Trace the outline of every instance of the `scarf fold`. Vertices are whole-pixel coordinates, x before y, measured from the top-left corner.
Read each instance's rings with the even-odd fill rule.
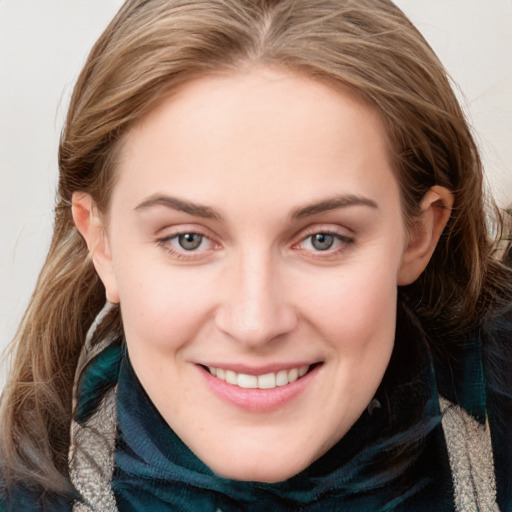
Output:
[[[83,504],[76,503],[75,510],[122,511],[202,511],[209,512],[262,511],[283,512],[288,511],[327,512],[331,510],[421,511],[426,510],[455,511],[449,459],[443,435],[434,365],[425,336],[415,318],[404,308],[399,308],[395,346],[389,366],[375,397],[382,406],[365,412],[347,434],[323,456],[299,474],[285,481],[271,484],[230,480],[216,475],[198,459],[170,428],[154,406],[137,379],[122,341],[109,339],[100,350],[87,346],[89,356],[81,367],[75,388],[75,422],[70,464],[74,484],[84,497]],[[111,458],[110,470],[98,469],[98,453],[90,453],[91,439],[83,432],[93,432],[101,452]],[[93,473],[100,476],[94,485],[85,475]],[[104,414],[98,423],[98,414]]]

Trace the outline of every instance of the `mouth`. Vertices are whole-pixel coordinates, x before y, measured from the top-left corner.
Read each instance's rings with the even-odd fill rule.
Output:
[[[316,380],[323,362],[318,362],[311,364],[272,365],[258,368],[231,365],[199,364],[198,367],[205,378],[206,384],[214,395],[239,409],[255,413],[266,413],[279,410],[294,403],[296,399],[312,386],[312,382]]]
[[[257,375],[245,373],[239,373],[232,370],[219,367],[209,366],[203,366],[203,369],[218,379],[234,386],[245,389],[254,389],[269,390],[285,386],[301,379],[322,363],[314,363],[316,364],[302,365],[288,369],[284,369],[274,372],[268,372],[263,374]]]

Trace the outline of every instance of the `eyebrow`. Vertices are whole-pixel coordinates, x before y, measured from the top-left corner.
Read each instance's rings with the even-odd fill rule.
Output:
[[[223,219],[222,215],[210,207],[188,201],[170,196],[157,194],[159,195],[151,196],[136,206],[135,210],[138,211],[148,209],[157,206],[162,206],[186,213],[191,215],[213,220],[222,221]],[[354,206],[365,206],[374,209],[378,209],[377,203],[369,198],[353,195],[343,195],[334,197],[299,208],[292,213],[291,218],[297,220],[303,219],[308,217],[336,209]]]
[[[302,219],[321,213],[341,208],[344,208],[354,206],[365,206],[374,209],[378,209],[378,206],[376,202],[366,197],[354,195],[343,195],[341,196],[337,196],[296,209],[292,214],[292,219]]]
[[[165,195],[154,195],[143,201],[143,202],[136,206],[135,210],[138,211],[148,209],[157,206],[163,206],[177,211],[181,211],[191,215],[209,219],[221,221],[222,220],[222,216],[212,208],[206,206],[169,196]]]

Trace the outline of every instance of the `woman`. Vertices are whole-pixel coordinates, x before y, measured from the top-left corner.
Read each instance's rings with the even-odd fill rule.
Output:
[[[475,144],[440,63],[419,33],[390,1],[154,1],[128,0],[95,46],[76,85],[60,147],[60,183],[53,243],[35,293],[18,334],[10,378],[2,402],[4,506],[13,510],[436,510],[511,510],[511,425],[510,271],[494,259],[486,231],[481,167]]]

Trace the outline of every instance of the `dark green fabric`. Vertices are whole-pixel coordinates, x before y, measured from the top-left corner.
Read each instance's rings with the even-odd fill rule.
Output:
[[[122,349],[122,344],[118,342],[113,342],[96,357],[88,366],[85,370],[81,379],[76,393],[77,405],[75,413],[75,420],[82,425],[90,416],[94,411],[98,403],[98,397],[103,396],[106,390],[115,385],[118,379],[121,360]]]
[[[488,418],[491,432],[497,483],[497,494],[500,510],[504,512],[512,512],[512,303],[509,307],[483,326],[480,333],[483,349],[483,362],[487,383]]]
[[[443,354],[435,358],[435,370],[440,393],[451,402],[459,405],[478,420],[481,424],[485,424],[487,414],[486,391],[486,382],[484,374],[482,355],[482,349],[479,336],[471,333],[464,342],[451,345],[443,346]],[[447,344],[446,340],[438,340],[434,338],[431,343],[435,345]]]
[[[0,512],[71,512],[72,508],[72,501],[68,498],[56,496],[49,496],[39,489],[29,489],[22,484],[9,491],[8,495],[0,492]]]

